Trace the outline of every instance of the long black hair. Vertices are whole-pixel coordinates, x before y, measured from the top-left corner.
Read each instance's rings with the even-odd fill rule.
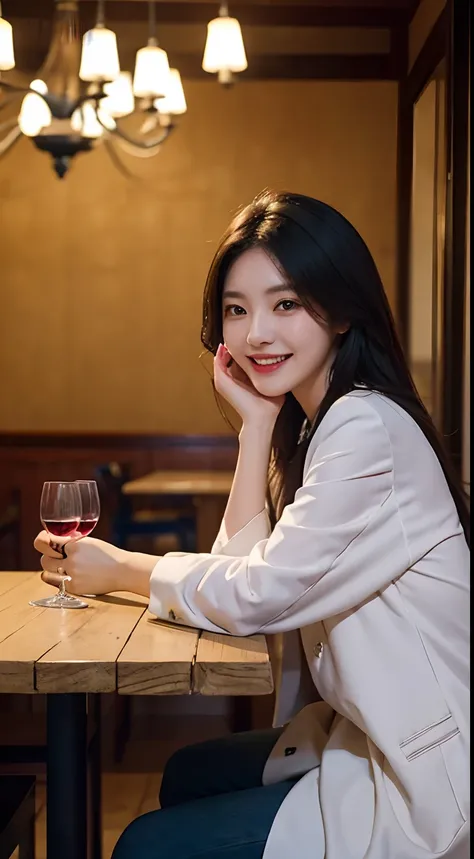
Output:
[[[415,420],[436,453],[446,478],[466,536],[469,543],[470,515],[464,491],[431,418],[418,394],[397,335],[393,316],[375,263],[364,241],[347,219],[329,205],[304,195],[264,191],[239,213],[224,234],[210,268],[204,294],[201,340],[205,348],[214,354],[223,340],[222,299],[225,279],[232,263],[249,248],[262,247],[284,274],[306,308],[313,316],[317,316],[316,304],[332,323],[349,325],[347,332],[340,337],[339,347],[331,369],[328,388],[308,437],[300,442],[305,413],[293,395],[288,393],[274,428],[269,476],[269,499],[270,518],[274,524],[301,484],[305,456],[312,436],[330,407],[338,399],[360,385],[383,394],[400,406]]]

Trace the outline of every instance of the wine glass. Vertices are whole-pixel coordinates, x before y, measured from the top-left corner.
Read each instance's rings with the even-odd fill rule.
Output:
[[[59,537],[70,536],[78,530],[82,515],[81,494],[78,485],[72,482],[62,482],[50,481],[44,483],[40,503],[40,517],[44,528],[52,535]],[[31,605],[45,607],[78,609],[87,607],[87,603],[73,596],[66,593],[65,584],[70,578],[64,574],[57,595],[29,602]],[[64,572],[58,559],[57,573]]]
[[[95,480],[77,480],[76,483],[79,489],[81,500],[82,511],[81,518],[77,530],[82,536],[87,536],[93,531],[97,524],[100,513],[100,502],[97,484]]]

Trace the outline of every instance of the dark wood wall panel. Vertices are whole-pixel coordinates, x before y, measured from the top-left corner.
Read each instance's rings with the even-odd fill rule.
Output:
[[[128,466],[131,478],[136,478],[156,469],[225,470],[234,468],[237,451],[237,442],[233,437],[206,436],[108,435],[4,434],[0,434],[0,515],[13,496],[18,497],[20,508],[20,548],[19,569],[28,570],[38,568],[38,556],[31,544],[40,527],[39,506],[42,484],[47,480],[94,479],[96,467],[113,461]],[[104,509],[96,534],[104,538],[108,536],[108,510]],[[0,543],[0,568],[2,564],[2,543]]]

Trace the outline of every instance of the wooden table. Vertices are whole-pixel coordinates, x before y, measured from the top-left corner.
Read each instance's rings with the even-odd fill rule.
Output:
[[[202,471],[155,471],[138,479],[125,483],[121,490],[128,495],[178,495],[192,497],[196,510],[197,552],[209,552],[216,537],[233,481],[234,472]]]
[[[91,693],[117,692],[128,695],[202,694],[231,696],[269,694],[274,689],[264,635],[241,638],[209,633],[156,620],[149,614],[145,599],[131,594],[119,594],[87,599],[89,608],[81,611],[32,607],[28,602],[51,593],[51,588],[42,582],[38,573],[0,572],[0,693],[47,693],[47,859],[87,859],[87,783],[86,774],[87,696]]]

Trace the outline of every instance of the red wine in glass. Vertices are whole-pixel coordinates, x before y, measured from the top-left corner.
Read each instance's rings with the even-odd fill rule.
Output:
[[[76,531],[80,523],[82,515],[81,494],[76,483],[70,482],[49,481],[44,483],[40,505],[40,519],[48,533],[55,537],[62,538],[72,536]],[[69,581],[67,569],[67,555],[51,540],[51,547],[63,555],[64,561],[58,556],[57,574],[60,581],[58,593],[29,602],[36,607],[70,608],[76,609],[87,608],[88,603],[66,592],[66,581]]]
[[[66,520],[61,520],[43,519],[42,523],[45,529],[52,535],[60,537],[64,537],[72,535],[75,531],[79,530],[80,524],[80,520],[76,519]]]
[[[77,480],[76,483],[80,491],[82,512],[81,519],[77,527],[77,533],[84,537],[89,535],[93,531],[97,524],[100,513],[100,503],[97,484],[95,480]]]
[[[78,523],[75,529],[81,536],[88,536],[93,531],[96,526],[98,521],[98,516],[97,518],[83,519]]]

